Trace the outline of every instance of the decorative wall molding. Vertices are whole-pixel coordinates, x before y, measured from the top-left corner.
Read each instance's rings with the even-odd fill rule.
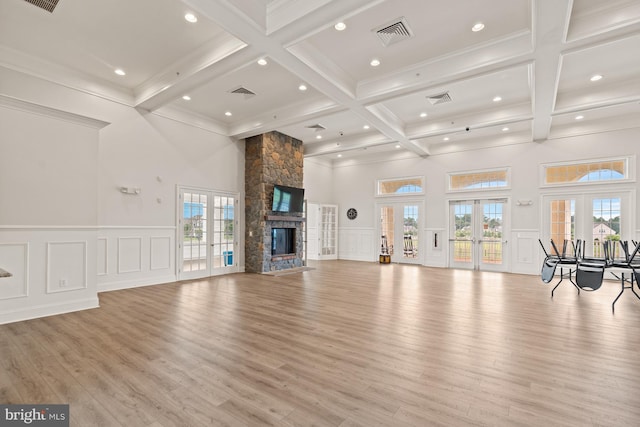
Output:
[[[168,236],[152,236],[150,239],[150,270],[165,270],[170,268],[171,264],[171,238]]]
[[[373,261],[377,260],[377,255],[376,250],[378,246],[375,239],[376,233],[376,229],[372,227],[351,227],[347,228],[338,228],[338,259],[362,261]]]
[[[101,292],[177,281],[176,268],[176,226],[150,226],[146,227],[124,226],[109,226],[101,228],[98,234],[97,290]]]
[[[29,293],[29,242],[22,242],[16,243],[6,242],[0,244],[0,266],[8,270],[12,273],[12,277],[8,278],[2,278],[0,284],[0,300],[28,297]]]
[[[108,239],[103,237],[97,238],[97,276],[103,276],[108,274]]]
[[[47,242],[46,261],[46,294],[61,292],[66,292],[79,290],[87,288],[87,241],[57,241],[55,242]]]
[[[138,272],[142,271],[142,237],[118,237],[118,274]]]
[[[76,124],[97,129],[101,129],[110,124],[111,123],[68,112],[26,101],[0,94],[0,106],[2,106],[30,113],[62,120]]]

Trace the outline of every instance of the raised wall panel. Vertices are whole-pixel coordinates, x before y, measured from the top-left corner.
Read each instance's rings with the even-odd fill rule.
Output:
[[[0,267],[12,274],[12,277],[0,278],[0,300],[7,299],[24,297],[28,296],[29,260],[29,243],[0,243]]]
[[[108,240],[105,238],[97,238],[97,275],[100,276],[107,275],[108,271],[108,256],[107,258],[108,252]]]
[[[153,270],[169,269],[171,264],[171,238],[166,236],[160,237],[150,237],[150,269]]]
[[[118,273],[123,273],[140,272],[142,269],[142,237],[120,237],[118,240]]]
[[[338,249],[339,259],[366,261],[373,261],[376,255],[372,252],[372,248],[376,247],[377,244],[374,240],[375,229],[367,228],[341,228],[339,231],[339,240]]]
[[[87,244],[84,240],[74,242],[47,242],[46,281],[46,287],[47,293],[63,292],[87,288]]]

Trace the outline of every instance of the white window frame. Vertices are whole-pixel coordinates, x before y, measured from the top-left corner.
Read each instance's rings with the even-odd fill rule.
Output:
[[[635,167],[636,155],[626,156],[577,160],[560,162],[546,163],[540,164],[540,171],[539,176],[540,184],[540,188],[553,188],[568,187],[591,186],[597,186],[628,183],[636,181],[635,172]],[[585,164],[610,162],[615,161],[623,161],[625,165],[625,178],[599,181],[580,181],[556,183],[546,183],[546,171],[548,167],[569,166],[573,166]]]
[[[375,182],[375,186],[374,193],[376,198],[399,197],[410,197],[417,196],[425,194],[425,176],[410,176],[408,177],[401,177],[393,178],[377,179]],[[380,183],[399,181],[410,180],[412,179],[416,179],[420,180],[421,184],[421,192],[400,193],[380,194]]]
[[[453,172],[447,172],[446,193],[472,193],[492,191],[503,191],[511,189],[511,167],[503,167],[501,168],[484,169],[476,170],[472,170]],[[474,188],[469,188],[453,189],[451,185],[453,176],[492,172],[499,172],[506,172],[506,185],[498,187]]]

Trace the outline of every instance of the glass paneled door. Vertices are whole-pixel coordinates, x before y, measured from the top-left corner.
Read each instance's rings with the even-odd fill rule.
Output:
[[[179,192],[179,201],[178,252],[179,279],[200,278],[237,271],[237,221],[235,215],[237,203],[237,197],[232,195],[218,193],[210,191],[181,188]]]
[[[508,263],[507,239],[505,233],[506,228],[505,223],[507,204],[505,199],[490,200],[450,201],[450,213],[449,266],[453,268],[463,268],[487,271],[506,271]]]
[[[380,254],[387,254],[391,256],[391,262],[398,263],[405,263],[422,264],[423,260],[422,251],[420,246],[422,202],[406,202],[402,203],[386,203],[378,206],[378,210],[380,217]]]

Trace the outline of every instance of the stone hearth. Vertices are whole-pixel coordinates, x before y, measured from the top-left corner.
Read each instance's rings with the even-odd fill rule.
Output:
[[[303,146],[301,141],[277,132],[270,132],[245,139],[245,219],[246,223],[245,248],[245,271],[259,273],[281,270],[303,266],[303,248],[304,220],[301,215],[271,211],[271,203],[274,184],[303,188]],[[271,236],[272,228],[296,228],[296,243],[295,253],[271,256]]]

